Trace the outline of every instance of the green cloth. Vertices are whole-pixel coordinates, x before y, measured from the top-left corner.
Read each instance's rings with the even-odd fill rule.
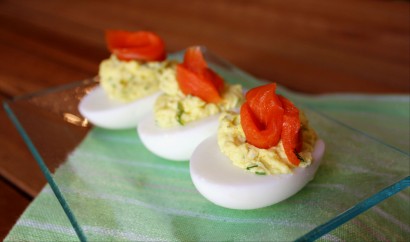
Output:
[[[293,93],[281,88],[282,93],[299,105],[305,111],[312,125],[326,144],[325,156],[314,180],[296,195],[278,204],[265,208],[247,211],[225,209],[210,203],[197,192],[190,179],[188,162],[172,162],[156,157],[144,148],[134,130],[112,131],[94,128],[85,139],[69,156],[66,161],[53,176],[88,240],[95,241],[125,240],[136,241],[279,241],[294,240],[391,184],[410,174],[409,154],[410,136],[409,127],[410,105],[409,96],[332,95],[310,96]],[[381,240],[404,241],[410,239],[410,192],[408,188],[320,238],[326,241],[368,241]],[[46,186],[17,222],[5,241],[45,241],[78,240],[75,232],[49,186]]]

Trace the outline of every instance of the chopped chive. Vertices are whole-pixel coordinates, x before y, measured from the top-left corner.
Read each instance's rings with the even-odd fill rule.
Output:
[[[266,173],[264,172],[255,172],[256,175],[266,175]]]
[[[258,167],[258,165],[253,165],[248,167],[245,169],[249,170],[253,168]]]
[[[183,105],[179,102],[178,101],[177,112],[177,120],[180,125],[184,126],[184,123],[182,119],[182,115],[184,112]]]

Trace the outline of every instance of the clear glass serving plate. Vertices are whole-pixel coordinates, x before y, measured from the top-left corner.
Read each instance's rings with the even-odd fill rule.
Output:
[[[197,193],[190,179],[188,162],[172,162],[154,156],[143,147],[134,129],[115,131],[94,127],[78,113],[78,104],[87,92],[98,84],[97,77],[17,98],[4,103],[4,107],[38,163],[54,193],[68,217],[80,240],[103,238],[92,228],[115,228],[119,239],[188,240],[314,240],[339,227],[382,201],[407,188],[410,182],[408,139],[401,143],[391,140],[383,140],[383,133],[369,133],[369,129],[349,117],[353,108],[344,105],[345,111],[337,100],[297,94],[280,87],[279,92],[287,96],[303,109],[315,129],[326,144],[326,152],[315,179],[296,195],[278,204],[266,208],[248,211],[231,210],[215,206]],[[230,83],[240,83],[247,89],[264,83],[207,51],[205,57],[212,67]],[[181,59],[182,53],[174,53],[170,58]],[[364,115],[362,119],[370,118]]]

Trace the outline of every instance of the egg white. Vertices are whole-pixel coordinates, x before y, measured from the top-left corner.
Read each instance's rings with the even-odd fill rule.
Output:
[[[190,173],[192,181],[199,192],[207,199],[217,205],[228,208],[235,209],[256,209],[272,205],[286,199],[301,190],[308,182],[314,178],[315,173],[319,166],[326,146],[322,140],[318,140],[315,145],[313,153],[313,160],[311,165],[305,168],[295,168],[293,174],[266,175],[256,175],[240,168],[234,165],[230,159],[221,153],[217,141],[217,136],[215,135],[208,138],[201,143],[194,152],[190,160]]]
[[[206,118],[189,123],[183,126],[180,126],[168,128],[162,128],[156,125],[154,115],[149,115],[140,122],[137,127],[137,131],[141,140],[147,149],[158,156],[169,160],[178,161],[188,161],[195,149],[203,140],[217,132],[219,123],[218,121],[220,114],[216,114]]]
[[[134,101],[128,102],[122,102],[110,99],[101,86],[98,86],[92,90],[80,101],[79,108],[80,113],[92,123],[97,126],[109,129],[123,129],[136,127],[139,121],[149,113],[152,112],[154,104],[157,98],[161,93],[160,91],[145,97],[140,98]]]

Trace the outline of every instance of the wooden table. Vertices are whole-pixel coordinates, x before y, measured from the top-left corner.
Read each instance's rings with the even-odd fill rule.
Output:
[[[296,91],[311,93],[355,92],[376,93],[409,93],[410,32],[409,1],[331,1],[324,0],[290,1],[78,1],[45,1],[3,0],[0,5],[0,100],[91,77],[96,75],[100,61],[109,56],[104,40],[104,29],[153,30],[163,37],[169,52],[180,50],[192,45],[202,45],[255,76],[277,82]],[[35,197],[46,182],[37,165],[16,130],[2,109],[0,116],[0,240],[4,237],[28,204]]]

